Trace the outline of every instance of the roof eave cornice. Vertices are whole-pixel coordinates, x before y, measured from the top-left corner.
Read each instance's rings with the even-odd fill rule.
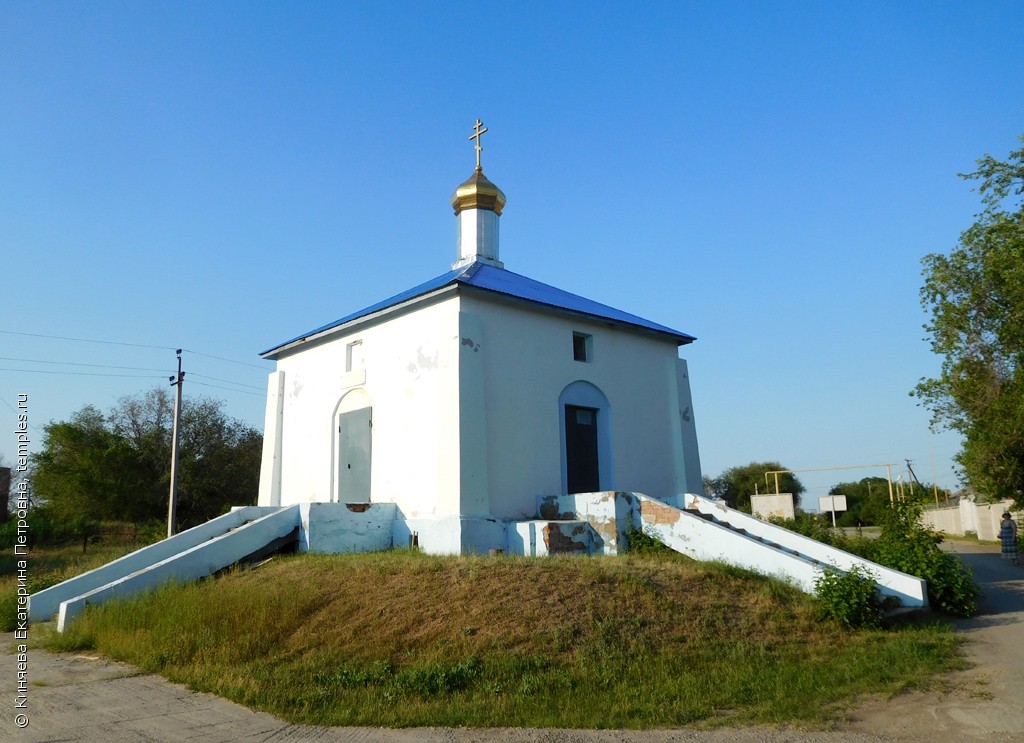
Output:
[[[276,361],[283,355],[291,353],[298,349],[325,341],[332,336],[344,333],[368,324],[374,323],[388,316],[404,312],[416,305],[442,298],[446,295],[456,293],[459,287],[455,282],[424,293],[376,311],[290,341],[282,345],[261,353],[260,357],[266,360]]]

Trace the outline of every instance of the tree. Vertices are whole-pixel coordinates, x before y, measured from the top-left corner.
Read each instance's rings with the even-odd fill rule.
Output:
[[[52,422],[45,427],[41,450],[33,458],[35,494],[60,519],[126,520],[138,523],[166,518],[168,497],[173,407],[167,390],[159,388],[137,396],[123,397],[107,416],[89,404],[64,422]],[[183,401],[181,424],[180,468],[177,512],[178,524],[183,528],[197,524],[222,513],[229,506],[255,503],[263,438],[255,429],[225,415],[220,402],[203,398]]]
[[[847,511],[837,513],[837,524],[841,526],[872,526],[881,524],[890,505],[890,493],[888,479],[881,477],[873,476],[864,478],[859,481],[838,483],[829,490],[829,495],[845,495],[847,500]],[[932,484],[907,483],[900,485],[894,483],[893,490],[894,497],[921,503],[931,503],[934,496]]]
[[[939,377],[921,380],[912,393],[933,413],[932,426],[954,429],[964,436],[964,446],[956,458],[963,478],[977,493],[994,498],[1013,498],[1024,504],[1024,275],[1024,146],[1000,161],[987,154],[978,161],[978,170],[960,177],[980,182],[976,190],[981,194],[984,207],[950,254],[930,254],[923,259],[922,305],[932,318],[925,328],[930,335],[932,350],[943,358]]]
[[[716,478],[705,478],[705,490],[707,494],[724,499],[731,508],[751,512],[750,496],[756,493],[766,494],[775,492],[775,477],[771,475],[766,482],[765,474],[786,469],[776,461],[753,462],[745,466],[729,468]],[[778,475],[779,492],[794,494],[794,507],[799,507],[800,495],[806,490],[797,477],[791,473]]]

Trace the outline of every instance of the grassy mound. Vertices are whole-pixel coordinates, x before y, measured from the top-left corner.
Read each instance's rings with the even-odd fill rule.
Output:
[[[169,586],[128,601],[91,608],[63,635],[50,638],[54,650],[95,649],[199,690],[208,691],[295,722],[337,725],[422,726],[658,727],[688,724],[827,722],[836,718],[855,694],[870,692],[894,693],[925,684],[937,672],[959,666],[955,635],[944,626],[904,627],[894,631],[849,631],[817,620],[812,601],[787,585],[734,569],[697,563],[675,555],[592,558],[430,557],[402,551],[383,554],[281,557],[262,567],[184,586]]]

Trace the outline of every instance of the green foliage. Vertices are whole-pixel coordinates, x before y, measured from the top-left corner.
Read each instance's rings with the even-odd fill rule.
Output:
[[[855,565],[845,573],[832,569],[826,569],[815,583],[815,593],[819,608],[819,617],[833,619],[848,627],[880,627],[883,616],[883,605],[879,598],[876,582],[870,572]]]
[[[927,326],[933,351],[944,358],[938,378],[921,380],[913,392],[932,412],[934,425],[954,429],[964,436],[963,450],[956,456],[964,477],[975,491],[992,499],[1014,498],[1024,506],[1024,298],[1024,200],[1024,147],[1011,152],[1006,162],[987,155],[978,161],[978,170],[961,176],[978,182],[984,208],[973,225],[961,234],[959,244],[949,255],[931,254],[923,259],[925,281],[921,291],[922,305],[931,318]]]
[[[412,695],[426,698],[452,694],[469,688],[482,677],[482,664],[477,658],[467,658],[452,662],[436,662],[397,669],[393,663],[378,661],[366,669],[345,665],[328,673],[317,674],[315,681],[326,694],[335,695],[340,689],[351,689],[379,687],[384,695],[391,698],[397,695]]]
[[[774,516],[769,517],[768,521],[773,524],[814,539],[820,542],[849,551],[849,544],[851,540],[842,531],[833,528],[830,514],[811,513],[802,511],[797,513],[795,519],[785,519]]]
[[[770,476],[766,481],[765,473],[786,470],[777,460],[766,462],[753,462],[747,465],[729,468],[716,478],[705,478],[704,484],[707,496],[722,498],[730,507],[747,512],[751,511],[750,497],[757,492],[763,494],[775,492],[775,475]],[[790,493],[794,496],[794,507],[799,507],[800,496],[806,489],[793,473],[778,474],[778,484],[779,492]]]
[[[39,544],[60,544],[77,538],[72,529],[71,525],[55,518],[51,510],[44,508],[31,508],[28,513],[26,520],[28,524],[27,536],[30,545]],[[0,548],[6,550],[14,548],[18,534],[18,525],[16,519],[10,519],[0,525]]]
[[[977,613],[979,592],[969,568],[953,555],[942,551],[938,546],[943,538],[935,531],[921,525],[922,504],[909,501],[897,501],[892,504],[886,503],[879,513],[882,534],[876,539],[846,536],[842,531],[830,529],[827,516],[802,513],[794,520],[771,519],[773,523],[877,563],[924,579],[927,583],[929,602],[934,609],[957,616],[972,616]]]
[[[656,537],[641,528],[631,525],[625,532],[625,551],[631,554],[661,554],[673,552],[665,545]]]
[[[837,523],[841,526],[879,525],[882,512],[889,504],[889,481],[884,477],[866,477],[857,482],[840,482],[829,490],[829,495],[845,495],[847,499],[847,512],[837,513]]]
[[[880,537],[872,543],[876,562],[927,580],[929,602],[933,608],[956,616],[972,616],[977,613],[980,590],[974,581],[972,571],[953,555],[939,549],[942,538],[937,532],[921,525],[921,504],[896,501],[885,513]]]
[[[69,421],[51,423],[45,427],[42,448],[32,459],[34,492],[38,501],[44,502],[55,518],[66,523],[76,521],[125,520],[137,523],[166,519],[170,462],[173,407],[168,391],[160,387],[143,395],[123,398],[106,416],[90,405],[75,413]],[[223,413],[221,404],[210,399],[185,399],[182,410],[178,500],[177,511],[179,528],[187,528],[221,514],[227,506],[253,503],[257,492],[262,440],[260,433]]]

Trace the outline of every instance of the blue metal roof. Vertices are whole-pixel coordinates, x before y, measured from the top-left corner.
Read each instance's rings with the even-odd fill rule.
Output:
[[[631,314],[562,290],[501,268],[482,263],[474,263],[464,267],[450,271],[394,296],[310,331],[262,352],[261,356],[270,357],[288,346],[324,332],[451,285],[459,284],[502,295],[515,299],[672,336],[680,345],[692,342],[695,337]]]

